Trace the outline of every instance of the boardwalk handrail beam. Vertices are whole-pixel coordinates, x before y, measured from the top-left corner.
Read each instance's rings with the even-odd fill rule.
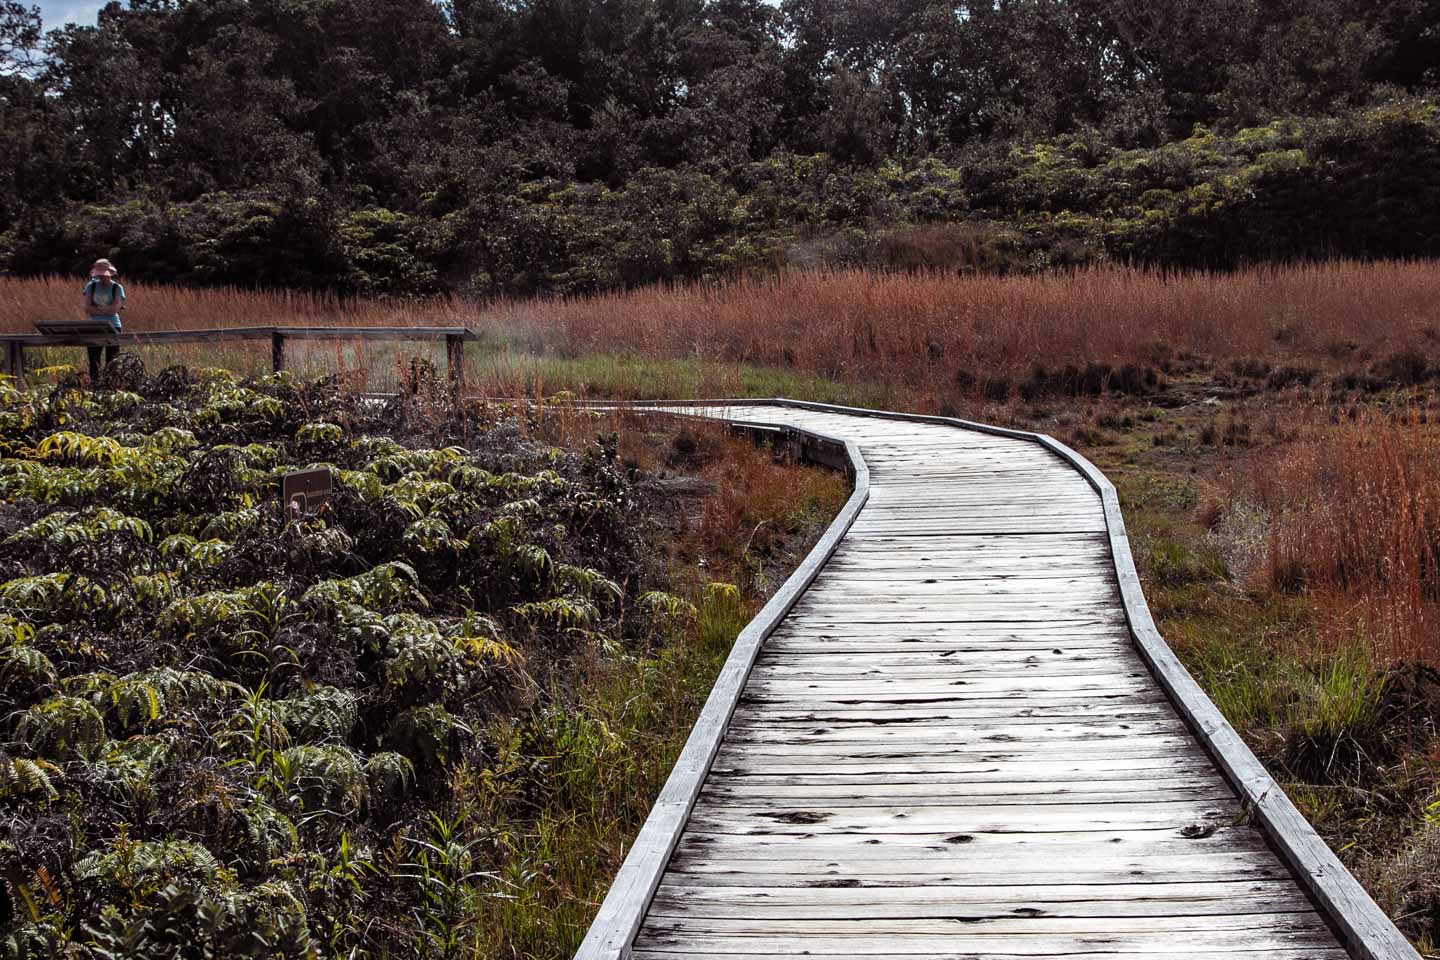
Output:
[[[869,498],[869,473],[858,447],[852,442],[793,427],[780,431],[790,451],[807,458],[811,450],[830,462],[842,454],[853,471],[853,494],[809,554],[736,639],[678,759],[609,890],[576,956],[578,960],[622,960],[626,958],[666,865],[680,837],[765,639],[771,634],[813,582]],[[772,435],[778,432],[767,425],[733,421],[733,425],[757,434]]]
[[[1074,467],[1101,498],[1110,550],[1130,634],[1139,652],[1180,715],[1238,795],[1247,812],[1324,915],[1339,932],[1350,955],[1358,960],[1419,960],[1419,954],[1318,835],[1191,676],[1159,634],[1142,593],[1115,488],[1097,468],[1076,451],[1046,435],[946,417],[899,413],[776,398],[758,399],[635,402],[594,406],[677,407],[711,408],[773,406],[904,421],[938,424],[1037,443]],[[658,814],[679,833],[711,764],[685,763],[692,745],[688,743],[661,796],[677,808],[661,812],[659,803],[643,827],[575,960],[625,960],[651,899],[640,891],[656,889],[668,857],[640,847]],[[855,518],[849,511],[855,496],[822,539],[829,557]],[[860,470],[856,494],[869,479],[856,444],[846,443]],[[724,724],[703,732],[718,741],[724,734]],[[745,653],[752,665],[759,652],[758,640]],[[689,804],[676,804],[672,792],[690,796]],[[809,572],[801,593],[819,571]],[[766,636],[779,620],[764,623]],[[742,637],[771,609],[767,607]],[[807,567],[819,551],[819,545],[806,561]],[[702,732],[698,721],[690,740]],[[801,570],[783,588],[788,591]],[[727,695],[739,697],[738,687]],[[721,691],[718,683],[711,700]]]
[[[290,340],[420,341],[442,339],[446,341],[448,374],[452,386],[457,392],[463,389],[463,349],[465,341],[479,339],[474,332],[463,326],[244,326],[201,329],[123,332],[109,335],[65,331],[68,321],[43,322],[44,332],[32,334],[0,334],[0,341],[6,345],[4,372],[16,378],[17,383],[23,383],[25,348],[57,346],[136,346],[244,340],[269,340],[272,348],[272,369],[277,372],[285,368],[285,343]],[[76,321],[75,326],[83,328],[85,321]]]

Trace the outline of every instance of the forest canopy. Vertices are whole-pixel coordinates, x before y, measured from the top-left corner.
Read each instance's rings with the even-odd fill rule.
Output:
[[[1440,110],[1430,97],[1440,80],[1440,6],[1423,0],[995,0],[973,3],[914,0],[447,0],[135,0],[105,6],[96,25],[45,29],[37,8],[5,1],[0,14],[0,269],[17,274],[71,272],[106,254],[143,279],[320,289],[359,294],[588,292],[668,279],[707,276],[798,257],[867,257],[877,235],[901,225],[964,222],[972,226],[972,266],[1010,270],[1109,259],[1216,268],[1269,258],[1440,254]]]

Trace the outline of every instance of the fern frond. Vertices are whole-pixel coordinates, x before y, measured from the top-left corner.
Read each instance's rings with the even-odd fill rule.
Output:
[[[447,635],[456,648],[469,660],[476,663],[491,662],[514,668],[523,666],[524,658],[522,653],[502,639],[500,627],[492,618],[470,611],[465,617],[448,629]]]
[[[555,582],[572,593],[587,600],[592,600],[598,597],[611,601],[618,600],[622,595],[622,589],[618,584],[592,569],[566,564],[560,564],[555,567],[554,576]]]
[[[31,707],[19,714],[16,729],[17,736],[37,754],[65,760],[72,754],[85,758],[93,755],[102,748],[106,741],[103,720],[98,710],[87,699],[66,695],[57,695]]]
[[[556,597],[543,600],[524,603],[512,607],[512,612],[523,619],[535,623],[547,621],[566,627],[582,627],[592,623],[599,619],[599,612],[593,602],[583,597]]]
[[[413,567],[397,561],[378,565],[365,573],[350,578],[326,580],[313,585],[302,597],[302,601],[334,606],[342,603],[361,604],[371,607],[387,607],[405,603],[425,605],[425,600],[418,590],[419,578]]]
[[[57,683],[58,674],[53,664],[43,652],[29,645],[15,644],[0,648],[0,684],[7,686],[16,685],[32,692]]]
[[[354,692],[330,686],[317,686],[302,696],[279,701],[280,714],[287,728],[296,739],[307,741],[329,741],[342,742],[348,739],[358,718],[359,695]]]
[[[335,443],[343,439],[344,431],[342,427],[333,423],[321,421],[314,421],[302,425],[296,432],[296,440],[303,443]]]
[[[236,811],[248,842],[258,853],[258,858],[263,862],[273,861],[295,851],[299,843],[298,831],[294,822],[272,806],[262,800],[239,807]]]
[[[406,757],[399,753],[386,751],[373,754],[366,762],[364,768],[370,796],[386,800],[394,800],[402,795],[407,786],[415,782],[415,765]]]
[[[656,616],[664,617],[673,621],[687,621],[693,619],[697,613],[695,605],[681,598],[665,592],[656,590],[647,592],[641,595],[637,602],[640,608]]]
[[[123,883],[164,878],[183,877],[214,881],[222,871],[222,865],[208,849],[197,843],[182,840],[137,842],[118,837],[108,850],[92,852],[75,863],[75,874],[81,879],[112,883],[118,881]]]
[[[12,758],[0,753],[0,799],[7,799],[25,797],[38,793],[46,800],[58,799],[59,794],[52,781],[61,777],[61,769],[48,761],[22,758]]]
[[[311,801],[318,801],[324,805],[337,800],[348,809],[358,809],[366,783],[364,769],[358,757],[352,750],[340,745],[306,745],[293,746],[285,750],[282,755],[291,768],[293,781]]]

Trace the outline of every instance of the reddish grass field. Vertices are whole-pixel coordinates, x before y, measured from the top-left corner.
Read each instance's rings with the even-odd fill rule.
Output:
[[[614,352],[792,367],[835,379],[858,378],[915,384],[947,392],[961,372],[983,380],[1028,375],[1033,365],[1156,363],[1192,354],[1219,360],[1254,358],[1334,369],[1382,361],[1398,350],[1440,343],[1440,263],[1343,263],[1261,268],[1230,274],[1164,274],[1120,267],[1016,277],[980,277],[939,273],[805,272],[671,289],[657,288],[587,299],[502,303],[483,312],[487,321],[532,332],[545,343],[575,354]]]
[[[528,352],[573,357],[602,354],[778,367],[836,380],[899,385],[934,399],[1000,382],[1020,384],[1038,363],[1053,371],[1068,364],[1161,365],[1195,356],[1221,361],[1256,359],[1329,371],[1368,369],[1407,352],[1440,346],[1440,262],[1323,263],[1259,268],[1227,274],[1173,274],[1119,267],[1012,277],[986,277],[942,272],[802,271],[575,299],[509,301],[487,304],[442,299],[423,302],[346,301],[306,294],[130,285],[129,330],[248,325],[464,325],[492,333]],[[0,279],[0,331],[29,331],[34,320],[79,315],[79,278]]]

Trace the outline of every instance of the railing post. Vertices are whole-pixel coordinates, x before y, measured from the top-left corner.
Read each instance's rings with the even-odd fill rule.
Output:
[[[7,342],[6,364],[7,370],[14,378],[16,387],[24,387],[24,345],[16,340]]]
[[[272,355],[272,366],[273,372],[278,373],[284,369],[285,359],[284,351],[285,349],[285,335],[277,331],[272,331],[271,337]]]
[[[461,336],[446,334],[446,343],[449,379],[453,396],[458,401],[463,396],[464,380],[464,340]]]

